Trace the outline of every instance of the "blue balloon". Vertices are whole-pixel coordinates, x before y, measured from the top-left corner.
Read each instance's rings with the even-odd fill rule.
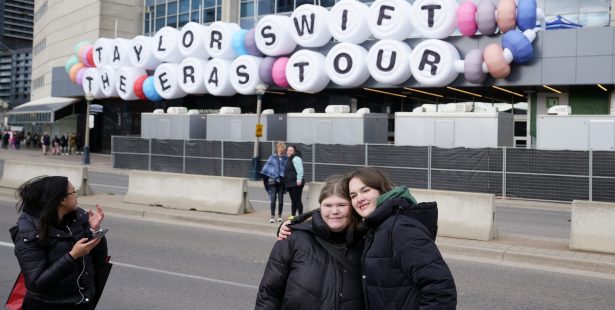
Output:
[[[154,76],[150,76],[145,79],[145,80],[143,84],[143,91],[145,96],[151,101],[158,101],[162,100],[162,98],[157,92],[154,85]]]
[[[233,35],[232,40],[232,46],[235,53],[239,56],[248,54],[248,52],[245,47],[244,43],[246,35],[248,31],[244,29],[241,29]]]
[[[536,27],[537,19],[537,5],[535,0],[519,0],[517,7],[517,24],[519,28],[523,31],[530,29],[534,29]]]
[[[524,36],[522,32],[517,30],[511,30],[506,32],[502,38],[502,44],[503,48],[509,49],[512,53],[513,57],[513,61],[518,64],[523,64],[529,62],[533,57],[533,48],[531,43],[528,38]]]

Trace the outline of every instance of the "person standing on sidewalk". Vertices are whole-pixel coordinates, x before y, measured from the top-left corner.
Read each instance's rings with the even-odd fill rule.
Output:
[[[69,155],[75,154],[76,153],[76,149],[77,139],[75,132],[74,134],[73,132],[69,139]]]
[[[43,155],[47,155],[48,152],[51,144],[51,140],[50,137],[46,131],[41,138],[42,149]]]
[[[273,248],[260,283],[255,306],[255,310],[310,309],[364,310],[360,273],[360,259],[363,242],[362,235],[355,229],[359,218],[350,205],[347,189],[347,185],[342,176],[328,178],[319,196],[320,208],[314,212],[311,221],[289,225],[296,231],[288,240],[278,241]]]
[[[278,142],[276,145],[276,153],[270,156],[261,170],[261,174],[266,178],[265,183],[267,187],[266,188],[269,194],[270,201],[271,217],[269,221],[270,223],[274,223],[276,200],[279,202],[278,209],[278,222],[283,222],[282,218],[283,206],[283,200],[285,189],[284,171],[288,157],[286,155],[286,145],[282,142]]]
[[[16,225],[11,230],[11,236],[15,246],[14,251],[23,274],[27,291],[23,303],[23,309],[68,310],[92,310],[101,288],[95,288],[96,267],[105,263],[108,251],[105,237],[95,238],[105,214],[98,204],[96,212],[86,211],[77,207],[77,192],[67,178],[62,176],[42,176],[25,182],[18,190],[20,200],[17,205],[20,215]]]
[[[68,133],[65,133],[60,139],[61,151],[61,155],[68,155]]]
[[[285,184],[286,190],[289,194],[291,201],[291,216],[301,215],[303,212],[303,207],[301,198],[304,184],[304,172],[301,154],[294,145],[289,145],[286,152],[288,159],[285,168]]]

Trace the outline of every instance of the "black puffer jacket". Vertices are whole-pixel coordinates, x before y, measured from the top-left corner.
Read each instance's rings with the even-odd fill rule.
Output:
[[[269,309],[315,310],[326,309],[353,310],[364,309],[360,277],[358,271],[362,246],[362,238],[354,231],[337,234],[329,231],[321,216],[320,211],[315,211],[311,220],[303,223],[289,225],[293,230],[292,235],[286,240],[277,242],[273,248],[262,279],[257,297],[255,309]],[[313,235],[317,235],[339,249],[354,266],[347,269],[331,255],[319,244]],[[351,272],[351,268],[357,271]]]
[[[373,310],[406,309],[456,309],[456,289],[453,277],[448,267],[435,244],[435,240],[437,228],[437,210],[436,203],[421,203],[414,205],[404,199],[393,199],[386,201],[365,219],[364,223],[370,229],[367,233],[363,255],[364,285],[364,293],[367,297],[368,309]]]
[[[27,290],[26,299],[31,299],[41,303],[64,305],[86,303],[91,303],[95,295],[94,279],[95,275],[95,265],[104,263],[107,255],[107,246],[105,237],[88,255],[75,260],[68,254],[76,242],[82,238],[92,236],[86,211],[78,208],[77,210],[64,216],[63,221],[64,227],[54,227],[49,229],[49,238],[47,246],[41,246],[38,237],[38,218],[23,211],[17,222],[17,229],[12,229],[11,233],[15,248],[15,254],[25,278],[25,283]]]

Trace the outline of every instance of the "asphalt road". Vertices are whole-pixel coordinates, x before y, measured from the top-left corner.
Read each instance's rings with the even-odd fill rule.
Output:
[[[274,241],[272,236],[192,227],[109,216],[105,219],[104,226],[110,228],[108,235],[110,254],[115,265],[98,309],[210,309],[223,310],[252,309],[263,269]],[[615,281],[535,270],[447,259],[457,283],[459,298],[459,309],[610,309],[615,302]],[[0,252],[0,300],[4,301],[19,270],[10,243],[8,229],[15,222],[16,216],[12,202],[0,201],[0,233]]]

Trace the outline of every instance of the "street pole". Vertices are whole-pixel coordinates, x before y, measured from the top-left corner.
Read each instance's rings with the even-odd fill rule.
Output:
[[[257,116],[257,122],[255,132],[255,139],[253,151],[252,164],[251,178],[255,181],[259,179],[259,141],[262,134],[261,113],[262,98],[268,86],[264,84],[259,84],[255,86],[255,90],[257,97],[257,108],[256,112]]]
[[[91,102],[94,98],[92,94],[88,92],[85,97],[86,99],[86,103],[85,126],[85,131],[84,142],[82,162],[83,165],[89,165],[90,163],[90,151],[89,147],[90,133],[89,119],[90,115],[90,106]]]

